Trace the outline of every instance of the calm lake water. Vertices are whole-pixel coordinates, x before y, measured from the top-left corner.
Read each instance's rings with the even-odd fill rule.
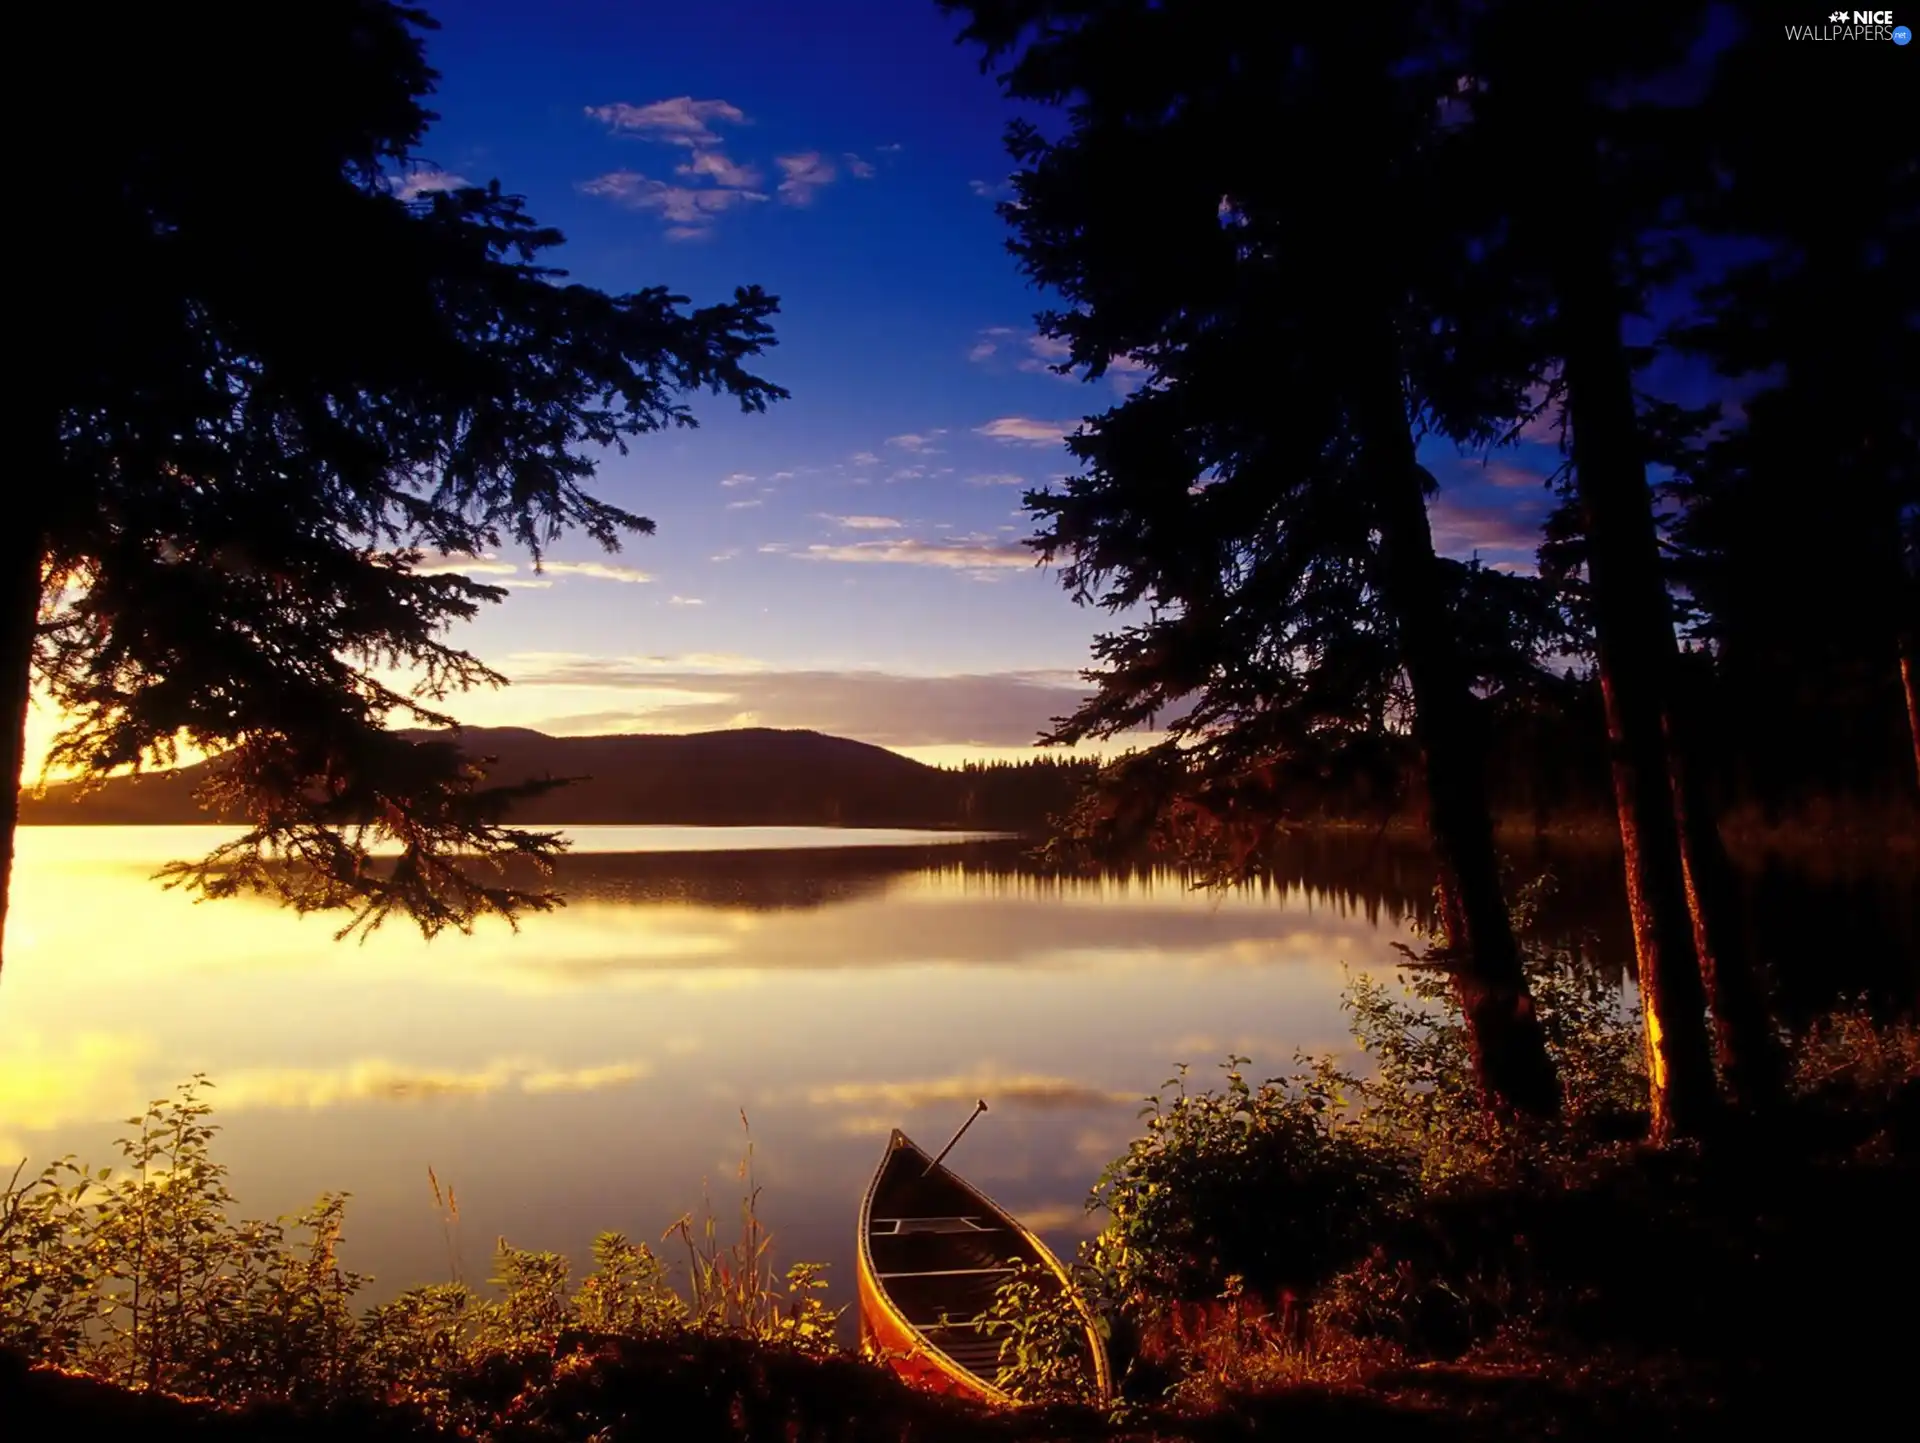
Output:
[[[649,1241],[701,1200],[703,1179],[723,1214],[736,1206],[745,1111],[778,1258],[827,1260],[837,1302],[850,1301],[853,1209],[893,1125],[937,1147],[983,1095],[992,1107],[953,1156],[960,1170],[1066,1250],[1084,1233],[1087,1187],[1134,1132],[1139,1101],[1184,1060],[1204,1077],[1230,1048],[1280,1071],[1295,1053],[1348,1047],[1339,997],[1349,969],[1385,975],[1429,903],[1431,870],[1416,847],[1358,836],[1304,841],[1267,885],[1206,894],[1167,874],[1062,879],[1037,872],[1015,843],[898,831],[582,827],[559,880],[571,903],[557,914],[426,943],[397,921],[363,945],[331,941],[336,923],[245,900],[197,906],[147,880],[160,862],[205,851],[226,833],[214,828],[42,828],[23,831],[0,997],[0,1162],[75,1154],[106,1163],[122,1120],[196,1070],[211,1074],[232,1187],[249,1216],[291,1212],[326,1190],[349,1190],[348,1263],[375,1275],[368,1301],[448,1275],[447,1250],[427,1186],[429,1165],[460,1197],[459,1253],[469,1281],[484,1279],[494,1237],[582,1256],[594,1232],[612,1227]],[[1795,1016],[1857,991],[1910,1008],[1920,987],[1920,891],[1910,870],[1770,865],[1746,876],[1747,922]],[[1562,885],[1540,926],[1616,976],[1629,956],[1616,860],[1601,851],[1516,858],[1517,874],[1552,870]]]

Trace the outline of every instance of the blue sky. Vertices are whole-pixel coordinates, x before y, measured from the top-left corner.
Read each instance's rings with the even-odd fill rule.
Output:
[[[659,523],[616,558],[564,544],[544,579],[509,554],[489,577],[516,589],[461,639],[518,684],[459,706],[464,719],[561,731],[680,730],[747,724],[820,727],[943,761],[1022,745],[1072,703],[1101,614],[1076,607],[1024,548],[1020,493],[1066,471],[1061,431],[1116,399],[1113,380],[1090,384],[1048,373],[1030,319],[1047,301],[1018,274],[992,203],[1009,167],[1001,142],[1008,109],[932,0],[848,0],[803,6],[771,0],[714,0],[699,6],[641,6],[602,0],[448,0],[428,54],[443,76],[416,184],[497,179],[570,239],[559,259],[581,281],[620,291],[664,283],[702,303],[752,281],[780,296],[779,344],[762,369],[793,395],[764,416],[742,417],[711,397],[698,407],[702,429],[650,438],[604,464],[598,490]],[[1442,549],[1514,565],[1529,561],[1552,450],[1532,445],[1483,465],[1430,456],[1446,488],[1433,517]]]

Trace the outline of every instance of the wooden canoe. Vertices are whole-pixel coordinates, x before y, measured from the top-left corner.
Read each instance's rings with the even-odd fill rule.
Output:
[[[995,1385],[999,1342],[967,1324],[989,1308],[1014,1259],[1043,1264],[1064,1290],[1069,1284],[1063,1267],[1039,1238],[944,1164],[928,1172],[930,1157],[896,1128],[859,1210],[857,1268],[862,1346],[906,1380],[929,1389],[1002,1405],[1017,1401]],[[1106,1400],[1111,1388],[1107,1353],[1092,1321],[1083,1311],[1086,1367],[1098,1400]]]

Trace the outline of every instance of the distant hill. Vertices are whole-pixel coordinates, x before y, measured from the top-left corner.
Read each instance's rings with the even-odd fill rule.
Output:
[[[1053,785],[1034,785],[1040,778],[995,777],[933,768],[877,746],[813,731],[754,728],[679,735],[616,735],[556,737],[523,728],[467,728],[460,738],[470,755],[494,758],[488,779],[502,784],[547,777],[587,778],[519,805],[509,819],[524,823],[726,825],[811,825],[1021,828],[1042,823],[1048,811],[1063,805],[1070,767],[1020,768],[1057,775]],[[71,785],[51,786],[43,797],[22,793],[20,821],[26,825],[186,824],[238,820],[207,813],[196,805],[192,794],[214,762],[138,777],[116,777],[82,800]]]

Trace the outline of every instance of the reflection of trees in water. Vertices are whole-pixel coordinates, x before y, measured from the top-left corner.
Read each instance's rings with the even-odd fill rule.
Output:
[[[1078,871],[1042,864],[1023,841],[775,850],[569,854],[558,866],[556,884],[574,900],[640,906],[673,905],[766,911],[807,910],[878,898],[890,888],[918,877],[962,895],[1048,897],[1085,904],[1107,889],[1118,896],[1189,892],[1196,884],[1178,869],[1148,864]],[[1798,1020],[1842,997],[1864,993],[1887,1005],[1911,1007],[1920,991],[1920,893],[1909,870],[1853,870],[1770,859],[1747,869],[1742,878],[1746,919],[1757,953],[1773,972],[1785,1016]],[[1340,832],[1296,835],[1274,851],[1266,872],[1235,890],[1239,896],[1308,904],[1389,932],[1410,934],[1433,920],[1432,865],[1424,845],[1402,834]],[[1632,947],[1616,853],[1601,847],[1541,847],[1516,852],[1508,860],[1515,883],[1548,873],[1555,882],[1530,931],[1534,939],[1565,948],[1615,981],[1629,976]]]

